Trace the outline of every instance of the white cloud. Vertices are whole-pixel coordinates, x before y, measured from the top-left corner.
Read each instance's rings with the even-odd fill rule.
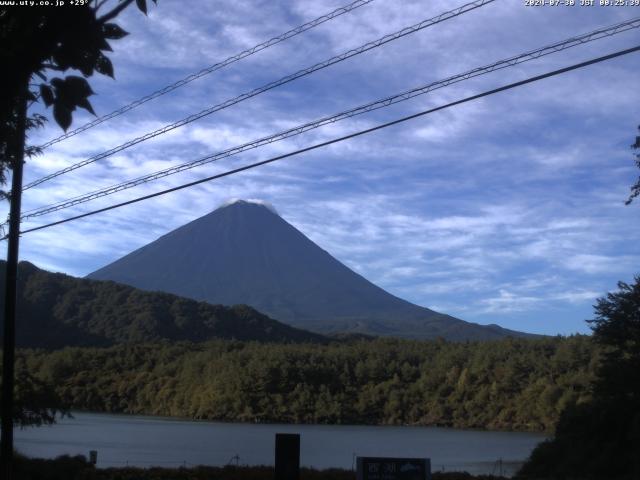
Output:
[[[612,256],[592,254],[578,254],[570,257],[565,260],[566,267],[573,270],[590,274],[611,273],[622,273],[629,270],[629,266],[638,265],[640,261],[640,257],[622,256]]]
[[[470,320],[502,323],[514,329],[525,315],[543,318],[549,332],[579,330],[586,307],[617,280],[632,275],[640,259],[637,208],[621,205],[637,176],[629,146],[636,132],[639,92],[629,84],[638,74],[637,58],[627,57],[501,94],[235,176],[23,237],[22,256],[46,267],[78,274],[86,273],[221,205],[228,198],[260,198],[274,205],[283,216],[313,240],[366,277],[395,293],[423,305],[435,305]],[[334,66],[191,124],[24,193],[24,209],[34,208],[213,153],[302,123],[556,41],[631,16],[631,9],[527,9],[519,2],[497,2]],[[340,5],[339,1],[256,2],[224,1],[214,8],[184,8],[183,2],[159,2],[147,18],[132,9],[122,20],[131,35],[113,44],[117,81],[93,78],[95,108],[103,113]],[[453,7],[452,3],[392,0],[373,3],[189,85],[116,119],[58,144],[27,163],[27,182],[333,55]],[[634,31],[443,89],[391,108],[345,121],[69,210],[26,223],[31,226],[136,197],[342,135],[532,75],[622,48],[639,34]],[[61,134],[51,123],[31,136],[35,144]],[[548,306],[563,309],[558,321],[545,320]]]
[[[518,295],[505,290],[500,290],[497,296],[481,300],[479,303],[484,306],[483,313],[495,313],[506,314],[516,312],[520,312],[528,310],[543,300],[536,297]]]

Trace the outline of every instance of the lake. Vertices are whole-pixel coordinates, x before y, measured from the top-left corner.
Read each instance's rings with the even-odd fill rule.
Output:
[[[497,432],[424,427],[251,424],[190,421],[162,417],[79,413],[74,413],[74,419],[64,418],[57,425],[15,431],[15,443],[17,450],[29,456],[49,458],[64,454],[88,456],[89,450],[98,450],[98,467],[131,465],[144,467],[153,466],[207,465],[222,466],[227,464],[252,465],[273,465],[275,433],[301,433],[301,465],[320,469],[334,467],[352,469],[355,456],[387,456],[432,458],[432,471],[466,470],[471,473],[504,473],[510,476],[529,455],[536,444],[545,439],[543,434],[511,432]]]

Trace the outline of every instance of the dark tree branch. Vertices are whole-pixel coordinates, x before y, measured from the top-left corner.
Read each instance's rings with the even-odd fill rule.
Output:
[[[65,71],[66,69],[60,67],[49,62],[45,62],[47,63],[42,63],[41,66],[42,69],[48,69],[58,71]]]
[[[104,23],[116,17],[125,9],[132,3],[135,1],[133,0],[125,0],[116,7],[109,12],[102,16],[97,19],[99,23]]]

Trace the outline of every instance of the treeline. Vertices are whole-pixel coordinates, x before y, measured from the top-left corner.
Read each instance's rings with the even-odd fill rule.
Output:
[[[228,306],[214,305],[160,292],[149,292],[108,281],[94,281],[42,270],[27,262],[20,262],[19,267],[18,309],[19,317],[16,327],[17,344],[24,347],[54,349],[66,346],[81,346],[104,347],[123,342],[151,342],[165,340],[198,342],[214,338],[275,342],[327,342],[325,337],[281,323],[245,305]],[[0,291],[4,290],[4,273],[7,263],[0,260]],[[0,295],[0,316],[3,311],[4,298]]]
[[[104,348],[66,348],[58,351],[22,350],[19,359],[38,380],[54,386],[57,395],[72,409],[119,413],[164,415],[224,421],[358,424],[393,424],[434,425],[467,428],[550,431],[564,407],[588,401],[590,385],[599,354],[589,337],[575,336],[566,338],[510,339],[488,342],[453,343],[442,341],[417,341],[382,339],[322,344],[271,344],[220,340],[203,343],[171,343],[125,344]]]
[[[554,430],[554,436],[536,447],[516,478],[524,480],[556,479],[609,480],[640,480],[640,274],[632,284],[618,281],[618,290],[598,299],[594,308],[595,318],[589,322],[593,332],[591,339],[601,352],[591,388],[592,393],[590,401],[574,405],[570,404],[561,414]]]

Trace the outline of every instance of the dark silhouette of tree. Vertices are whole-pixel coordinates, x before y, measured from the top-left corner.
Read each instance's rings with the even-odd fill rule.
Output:
[[[631,188],[631,193],[626,203],[627,205],[631,203],[636,196],[640,195],[640,176],[637,182]],[[630,147],[636,150],[640,150],[640,136],[636,136],[635,143]],[[635,161],[636,165],[640,168],[640,153],[637,153]],[[640,125],[638,129],[640,132]]]
[[[89,97],[94,93],[86,79],[96,72],[113,77],[114,68],[106,53],[112,50],[109,41],[122,38],[128,33],[112,21],[123,11],[132,4],[134,0],[110,1],[106,0],[86,0],[64,6],[34,6],[24,5],[2,6],[0,10],[0,143],[0,185],[5,183],[7,169],[12,169],[16,179],[22,179],[22,158],[38,153],[38,148],[25,148],[26,135],[29,130],[44,124],[46,117],[38,114],[28,116],[29,107],[41,100],[46,107],[51,107],[55,122],[65,130],[71,125],[73,112],[79,107],[94,113]],[[56,410],[55,405],[45,405],[53,400],[47,387],[28,375],[14,375],[13,340],[12,326],[15,322],[15,302],[6,300],[5,315],[3,357],[4,361],[3,372],[6,381],[3,387],[3,425],[2,476],[10,473],[10,449],[11,435],[7,434],[5,409],[12,413],[15,421],[21,424],[39,424],[53,422]],[[6,271],[16,272],[20,201],[20,191],[16,190],[11,207],[12,228],[9,237],[9,255],[12,268]],[[15,287],[15,274],[7,274],[6,294],[8,300],[15,296],[9,292]],[[147,0],[135,0],[138,8],[146,14]],[[81,75],[65,75],[69,71],[78,71]],[[8,193],[0,192],[0,197],[9,198]],[[13,189],[22,187],[19,180]]]
[[[618,283],[619,290],[600,299],[595,307],[596,318],[589,321],[593,332],[594,341],[604,347],[604,354],[594,386],[594,395],[599,398],[625,401],[640,402],[640,275],[631,286],[623,281]]]
[[[538,446],[520,473],[520,478],[543,479],[612,479],[628,480],[640,478],[640,379],[640,275],[632,285],[622,282],[617,283],[619,290],[599,299],[595,307],[596,318],[589,321],[593,332],[593,341],[602,347],[601,359],[592,386],[592,400],[588,402],[565,409],[558,422],[554,438]]]
[[[19,361],[16,366],[16,390],[15,395],[13,420],[15,425],[22,427],[48,425],[55,423],[58,416],[63,415],[69,415],[69,410],[61,398],[57,393],[53,384],[45,381],[31,374],[28,370],[24,361]]]
[[[109,41],[123,38],[128,33],[112,21],[134,1],[126,0],[115,3],[95,0],[78,5],[70,5],[62,7],[18,6],[7,6],[0,8],[0,67],[3,73],[0,79],[0,175],[0,183],[5,183],[6,168],[12,168],[16,153],[16,139],[19,135],[18,113],[25,98],[29,105],[41,100],[48,107],[52,107],[54,120],[65,130],[71,125],[73,112],[79,107],[94,113],[88,98],[94,93],[86,79],[96,72],[114,77],[114,68],[106,53],[112,50]],[[37,114],[27,118],[26,130],[42,125],[47,118]],[[147,11],[146,0],[135,0],[137,6],[143,13]],[[82,75],[60,75],[70,70],[79,71]],[[37,148],[26,149],[27,156],[37,153]],[[110,10],[100,13],[107,5],[112,6]]]

